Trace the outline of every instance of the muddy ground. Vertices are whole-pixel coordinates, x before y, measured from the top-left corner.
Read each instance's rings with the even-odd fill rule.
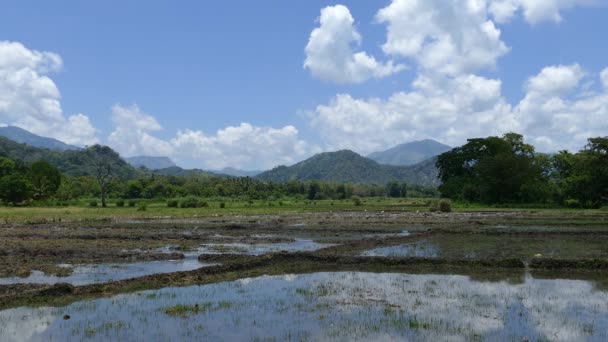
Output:
[[[234,215],[181,219],[167,217],[142,221],[132,221],[116,219],[87,222],[30,224],[6,224],[0,227],[0,277],[18,276],[26,277],[34,270],[61,276],[69,275],[71,268],[57,266],[64,263],[72,265],[178,259],[205,244],[214,244],[220,254],[200,256],[201,261],[222,263],[221,265],[192,271],[153,275],[110,283],[81,286],[20,284],[16,285],[0,285],[0,308],[24,304],[61,303],[89,297],[96,297],[144,289],[201,284],[266,274],[297,273],[344,270],[390,272],[443,272],[462,273],[481,278],[503,277],[516,282],[525,271],[542,272],[582,272],[587,277],[603,279],[608,267],[608,211],[518,211],[439,213],[419,212],[311,212],[276,215]],[[306,239],[332,246],[304,253],[276,253],[260,256],[235,255],[232,244],[267,245],[293,242],[297,239]]]

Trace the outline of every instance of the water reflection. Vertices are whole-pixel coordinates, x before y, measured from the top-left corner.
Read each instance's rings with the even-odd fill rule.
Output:
[[[465,276],[354,273],[348,272],[251,278],[211,285],[164,289],[76,303],[64,308],[17,308],[0,312],[0,335],[5,341],[21,340],[42,341],[51,340],[198,340],[252,340],[256,339],[299,340],[533,340],[556,340],[571,341],[590,340],[605,341],[608,337],[608,294],[596,289],[591,282],[576,280],[541,280],[527,276],[522,284],[510,284],[506,282],[477,282]],[[61,318],[67,314],[72,317],[68,320]]]
[[[442,252],[441,248],[437,245],[426,240],[421,240],[414,242],[395,246],[381,247],[366,251],[361,254],[364,256],[385,256],[392,257],[390,256],[399,257],[440,257]]]
[[[201,254],[222,254],[226,253],[235,254],[260,255],[269,253],[280,252],[301,252],[314,251],[328,247],[335,246],[335,244],[327,243],[318,243],[311,240],[303,239],[295,239],[294,241],[282,243],[212,243],[202,245],[196,249],[196,253]]]
[[[27,277],[22,278],[18,277],[14,277],[0,278],[0,285],[10,284],[27,283],[44,284],[67,283],[75,285],[82,285],[129,279],[153,274],[195,270],[199,268],[213,265],[211,264],[201,263],[196,259],[188,258],[183,260],[156,261],[150,262],[101,264],[91,265],[81,265],[75,266],[71,275],[64,277],[59,277],[45,274],[39,271],[34,271]]]

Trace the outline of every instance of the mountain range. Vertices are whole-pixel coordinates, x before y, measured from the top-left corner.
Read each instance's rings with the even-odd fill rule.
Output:
[[[258,171],[245,171],[232,168],[225,168],[219,171],[209,171],[197,169],[184,169],[178,166],[168,157],[159,157],[141,156],[125,158],[123,174],[134,176],[137,168],[144,167],[157,174],[177,176],[199,175],[226,177],[254,177],[261,180],[277,182],[318,180],[339,183],[346,182],[353,183],[384,184],[390,181],[404,182],[411,184],[434,186],[439,185],[438,172],[435,166],[436,156],[450,149],[450,147],[433,140],[423,140],[396,146],[385,151],[373,153],[366,158],[350,150],[320,153],[291,166],[280,166],[264,172]],[[0,127],[0,155],[29,162],[45,160],[56,166],[63,172],[74,175],[87,174],[86,159],[81,148],[66,144],[58,140],[39,136],[17,127]]]
[[[132,166],[136,168],[144,167],[150,170],[155,170],[169,168],[177,166],[170,158],[166,157],[141,156],[135,156],[133,157],[127,157],[123,159]]]
[[[412,184],[434,186],[438,185],[437,171],[434,158],[409,166],[403,166],[383,165],[349,150],[340,150],[342,151],[319,153],[310,158],[291,166],[280,166],[256,176],[258,179],[277,182],[286,182],[292,180],[304,181],[313,180],[319,180],[331,182],[366,183],[373,184],[385,184],[390,181],[397,181]]]
[[[4,127],[0,127],[0,136],[7,138],[18,143],[26,144],[34,147],[45,148],[51,150],[61,151],[72,150],[77,150],[82,148],[72,145],[70,145],[55,139],[46,137],[42,137],[16,126],[6,126]]]
[[[404,166],[416,164],[428,159],[439,155],[452,149],[453,148],[449,146],[430,139],[427,139],[398,145],[385,151],[371,153],[367,157],[381,164]]]

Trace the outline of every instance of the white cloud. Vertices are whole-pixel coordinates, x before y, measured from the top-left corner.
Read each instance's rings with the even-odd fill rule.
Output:
[[[17,42],[0,41],[0,119],[4,124],[19,126],[34,133],[59,139],[67,143],[82,145],[92,144],[98,141],[95,130],[86,116],[82,114],[65,117],[60,104],[61,97],[60,92],[52,79],[47,76],[48,72],[59,71],[63,64],[61,57],[54,53],[31,50]]]
[[[306,143],[298,137],[299,131],[293,126],[286,126],[282,128],[258,127],[243,122],[238,126],[230,126],[217,131],[215,135],[207,135],[200,131],[187,130],[178,132],[177,136],[170,142],[175,148],[175,158],[183,160],[190,158],[201,163],[206,169],[219,169],[229,166],[247,169],[266,169],[281,164],[291,164],[308,155],[309,149]]]
[[[112,109],[112,119],[115,128],[108,138],[109,144],[123,155],[128,156],[140,155],[161,156],[171,155],[173,150],[171,144],[153,136],[149,133],[161,130],[162,128],[155,118],[141,111],[137,105],[126,107],[119,105],[115,105]]]
[[[144,155],[159,156],[169,156],[182,166],[209,169],[220,169],[228,166],[247,169],[271,168],[279,164],[291,164],[308,155],[309,149],[307,144],[298,137],[298,130],[292,126],[286,126],[282,128],[257,127],[247,123],[243,123],[238,126],[230,126],[217,131],[214,135],[207,135],[201,131],[187,129],[179,132],[173,138],[164,140],[153,136],[154,132],[162,131],[162,127],[154,117],[141,111],[137,105],[127,106],[115,105],[112,109],[112,118],[115,128],[108,138],[109,144],[124,156]]]
[[[601,81],[604,88],[608,89],[608,68],[605,68],[605,69],[601,71],[600,76]]]
[[[382,48],[386,54],[411,58],[415,59],[421,68],[451,75],[475,72],[482,69],[493,68],[496,64],[497,59],[508,52],[509,48],[501,40],[501,32],[488,17],[488,13],[485,0],[394,0],[386,7],[381,9],[376,16],[377,21],[387,24],[387,39]]]
[[[327,105],[320,105],[312,115],[312,125],[319,130],[329,149],[350,148],[365,154],[400,143],[416,139],[435,138],[451,144],[456,144],[473,135],[486,134],[517,128],[510,107],[501,96],[501,85],[500,81],[470,75],[453,78],[449,78],[437,76],[420,76],[412,83],[412,92],[399,92],[386,99],[355,99],[348,95],[338,95]]]
[[[319,105],[311,116],[312,126],[318,129],[328,148],[351,148],[363,154],[415,139],[434,138],[452,145],[463,144],[467,138],[501,134],[512,131],[524,134],[542,151],[555,151],[566,148],[576,151],[582,147],[588,137],[606,135],[608,128],[608,86],[598,93],[590,93],[580,84],[586,74],[578,64],[566,66],[552,66],[545,68],[525,83],[526,96],[515,106],[510,105],[502,95],[500,81],[472,75],[454,77],[421,75],[414,81],[410,92],[399,92],[386,99],[357,99],[345,94],[337,95],[328,105]],[[608,73],[607,69],[602,72],[602,80]]]
[[[320,26],[311,32],[308,44],[305,49],[306,55],[304,67],[310,70],[313,76],[321,80],[339,83],[360,83],[371,78],[381,78],[391,75],[404,69],[404,65],[395,65],[391,62],[383,63],[379,62],[373,57],[364,52],[354,52],[353,48],[359,46],[361,42],[361,37],[354,25],[354,20],[348,8],[342,5],[323,7],[319,20]]]
[[[518,11],[522,11],[525,19],[530,23],[535,24],[544,21],[560,22],[562,20],[561,11],[578,6],[591,4],[595,2],[594,0],[490,0],[489,5],[489,9],[496,21],[500,23],[505,23],[512,19]]]

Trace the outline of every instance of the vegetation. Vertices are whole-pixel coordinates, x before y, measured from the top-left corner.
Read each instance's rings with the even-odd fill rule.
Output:
[[[429,160],[410,166],[398,166],[382,165],[370,159],[361,156],[354,152],[346,150],[335,152],[320,153],[308,159],[289,167],[285,166],[280,166],[260,174],[256,178],[268,181],[278,182],[322,180],[328,182],[362,184],[373,184],[384,185],[391,181],[404,182],[410,184],[419,184],[429,186],[438,186],[437,173],[433,160]]]
[[[524,143],[522,135],[509,133],[501,137],[493,137],[474,139],[469,139],[467,144],[440,155],[436,163],[442,184],[439,188],[442,196],[458,201],[477,202],[488,204],[517,203],[542,203],[580,207],[601,207],[608,197],[608,138],[591,138],[586,148],[575,154],[565,151],[552,156],[536,153],[532,145]]]

